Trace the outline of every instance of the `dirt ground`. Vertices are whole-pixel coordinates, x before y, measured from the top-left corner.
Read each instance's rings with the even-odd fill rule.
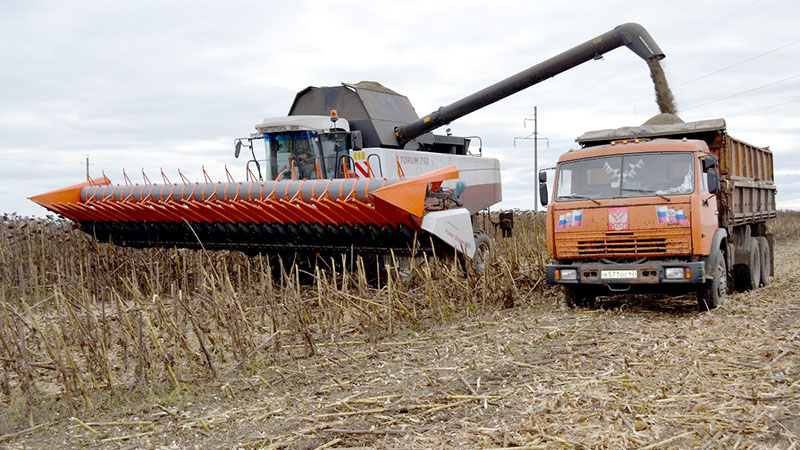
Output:
[[[161,397],[149,396],[119,409],[101,405],[79,417],[66,417],[0,437],[0,445],[9,448],[289,448],[293,449],[372,448],[800,448],[800,263],[800,242],[781,242],[776,252],[776,274],[772,284],[752,292],[732,295],[724,306],[712,312],[698,312],[694,298],[636,298],[608,299],[596,310],[568,310],[560,296],[520,300],[515,308],[433,329],[406,331],[386,340],[367,342],[358,339],[318,345],[314,357],[274,358],[249,372]]]

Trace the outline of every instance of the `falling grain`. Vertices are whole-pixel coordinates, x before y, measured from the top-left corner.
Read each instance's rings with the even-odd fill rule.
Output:
[[[674,97],[669,85],[664,71],[658,58],[651,58],[647,60],[650,71],[651,77],[653,81],[655,90],[657,104],[661,113],[677,114],[677,109]]]

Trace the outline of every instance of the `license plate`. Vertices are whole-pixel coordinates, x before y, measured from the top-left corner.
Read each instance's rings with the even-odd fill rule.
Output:
[[[637,270],[601,270],[601,279],[637,279]]]

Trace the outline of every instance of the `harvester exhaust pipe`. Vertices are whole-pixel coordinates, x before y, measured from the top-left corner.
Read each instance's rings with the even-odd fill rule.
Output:
[[[598,58],[605,53],[624,45],[646,61],[663,59],[665,55],[644,27],[636,23],[625,23],[599,36],[479,91],[447,106],[442,107],[418,120],[396,128],[395,133],[400,147],[415,138],[477,110],[509,96],[590,60]]]

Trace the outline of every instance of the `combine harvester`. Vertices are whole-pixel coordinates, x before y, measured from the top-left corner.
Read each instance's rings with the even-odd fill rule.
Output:
[[[170,183],[165,175],[163,184],[151,183],[145,174],[143,184],[114,185],[104,177],[32,197],[33,201],[77,223],[100,241],[135,247],[172,247],[238,250],[280,256],[285,261],[301,257],[350,253],[366,255],[408,254],[413,251],[430,252],[436,247],[451,255],[454,250],[477,260],[479,269],[492,244],[488,236],[476,226],[475,213],[501,201],[499,160],[470,155],[468,138],[434,134],[430,131],[623,45],[645,60],[658,61],[665,56],[642,25],[627,23],[419,119],[408,98],[371,81],[330,87],[308,87],[297,94],[288,116],[264,120],[249,137],[235,140],[237,158],[244,147],[253,158],[247,163],[247,181],[212,182],[207,175],[204,183]]]

